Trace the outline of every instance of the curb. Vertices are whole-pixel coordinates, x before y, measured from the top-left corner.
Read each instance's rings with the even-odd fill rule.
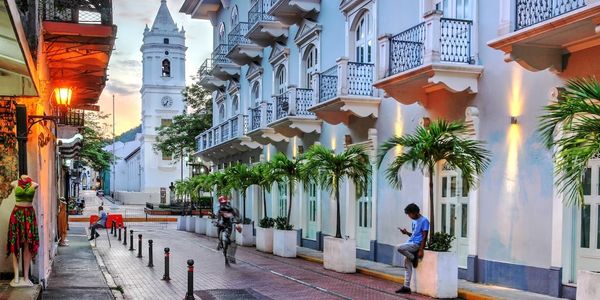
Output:
[[[358,273],[381,279],[401,284],[405,283],[404,282],[404,277],[400,276],[392,275],[370,269],[357,267],[356,269]],[[493,300],[498,298],[496,298],[463,289],[458,289],[458,298],[469,300]],[[297,257],[304,260],[316,263],[323,263],[323,260],[319,258],[298,254]]]
[[[90,246],[98,264],[101,271],[104,277],[108,287],[114,298],[115,299],[120,300],[124,299],[123,295],[120,290],[121,288],[115,282],[113,277],[108,271],[107,267],[104,263],[102,258],[96,247],[95,248],[90,241]],[[89,234],[86,228],[86,235]]]

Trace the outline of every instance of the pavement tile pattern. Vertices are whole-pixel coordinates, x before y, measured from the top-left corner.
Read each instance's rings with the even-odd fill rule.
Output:
[[[187,259],[194,259],[194,288],[195,294],[217,289],[232,290],[246,289],[271,299],[430,299],[419,295],[399,296],[393,292],[399,288],[398,284],[361,274],[341,274],[323,269],[322,265],[298,259],[282,258],[256,251],[254,247],[238,247],[237,257],[238,263],[229,268],[224,267],[224,260],[221,253],[216,251],[217,240],[201,235],[175,230],[175,224],[131,223],[126,225],[133,230],[136,237],[135,252],[112,239],[112,248],[105,237],[101,236],[97,242],[97,249],[117,285],[122,285],[125,299],[183,299],[187,288]],[[161,280],[164,273],[164,247],[170,247],[170,282]],[[153,240],[153,256],[155,268],[148,268],[148,238]],[[143,234],[143,258],[137,258],[138,249],[137,234]],[[212,296],[216,299],[245,299],[222,296]]]

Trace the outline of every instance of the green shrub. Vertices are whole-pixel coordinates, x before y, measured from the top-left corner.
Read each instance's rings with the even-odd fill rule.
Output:
[[[246,225],[248,224],[252,224],[252,220],[249,218],[244,218],[242,224]]]
[[[212,207],[212,197],[200,197],[197,202],[199,207]]]
[[[294,225],[290,224],[288,226],[287,222],[287,218],[285,217],[279,217],[275,219],[275,225],[276,229],[281,230],[292,230]]]
[[[452,243],[455,238],[455,237],[447,233],[441,232],[435,232],[429,241],[427,245],[427,249],[432,251],[441,252],[446,252],[450,250],[452,246]]]
[[[159,204],[159,208],[162,209],[168,209],[172,207],[168,204]]]
[[[258,226],[262,228],[270,228],[274,227],[275,221],[273,218],[265,217],[259,221],[259,225]]]

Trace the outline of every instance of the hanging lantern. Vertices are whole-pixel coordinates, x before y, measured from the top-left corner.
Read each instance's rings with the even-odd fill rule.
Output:
[[[70,104],[72,96],[72,89],[67,87],[58,87],[54,89],[54,93],[57,106],[67,107],[71,105]]]

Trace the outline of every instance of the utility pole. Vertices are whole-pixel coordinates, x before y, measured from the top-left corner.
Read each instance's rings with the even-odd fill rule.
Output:
[[[112,158],[113,166],[113,183],[112,181],[113,192],[111,196],[113,199],[113,204],[116,200],[115,201],[116,193],[116,170],[115,163],[116,159],[115,150],[115,96],[113,93],[112,98],[112,117],[113,121],[112,128],[112,148],[113,160]]]

